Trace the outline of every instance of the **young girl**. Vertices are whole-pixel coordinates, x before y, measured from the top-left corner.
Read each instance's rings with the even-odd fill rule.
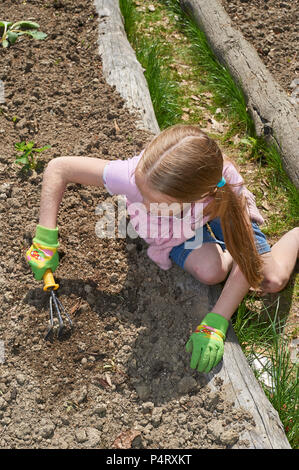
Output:
[[[222,359],[226,334],[230,318],[250,288],[256,288],[263,293],[278,292],[285,287],[296,264],[299,246],[299,227],[294,228],[283,236],[277,243],[270,247],[265,236],[258,226],[265,222],[255,205],[255,197],[244,185],[243,179],[231,161],[223,154],[215,141],[210,138],[196,125],[177,124],[168,128],[153,138],[139,155],[127,160],[106,161],[101,159],[84,157],[62,157],[54,159],[48,164],[44,174],[40,208],[40,216],[32,246],[26,253],[26,257],[33,271],[36,280],[41,280],[46,269],[50,268],[54,272],[59,264],[57,215],[66,185],[70,183],[99,186],[104,185],[109,193],[125,195],[130,221],[136,231],[149,245],[147,255],[164,270],[170,269],[173,261],[203,283],[211,285],[227,280],[212,312],[208,313],[187,342],[186,351],[192,353],[190,367],[201,372],[208,372]],[[184,230],[178,231],[188,221],[192,233],[186,234]],[[202,234],[202,240],[199,244],[197,234]],[[168,206],[172,211],[164,211]],[[195,246],[190,243],[196,241]]]

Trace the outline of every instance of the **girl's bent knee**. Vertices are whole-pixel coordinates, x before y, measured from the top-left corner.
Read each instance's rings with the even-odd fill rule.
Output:
[[[265,287],[265,291],[269,293],[275,293],[279,292],[284,289],[290,279],[286,276],[272,276],[274,277],[264,279],[263,283]]]
[[[192,275],[198,280],[204,284],[210,285],[214,285],[219,283],[223,281],[226,277],[227,276],[227,272],[220,268],[221,269],[215,270],[204,269],[201,267],[197,266],[193,268],[193,270]]]

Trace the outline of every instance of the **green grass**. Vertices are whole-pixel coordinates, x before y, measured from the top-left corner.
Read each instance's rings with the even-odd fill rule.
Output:
[[[250,158],[255,161],[258,166],[264,168],[265,175],[271,184],[268,198],[270,203],[285,199],[284,215],[283,220],[280,216],[277,218],[276,214],[269,214],[268,219],[268,227],[263,228],[264,234],[276,233],[282,231],[287,227],[292,228],[299,225],[299,192],[293,184],[286,173],[283,168],[281,157],[275,145],[266,142],[264,138],[256,135],[241,139],[250,151]]]
[[[150,45],[146,39],[143,39],[138,42],[137,58],[145,69],[144,75],[147,81],[155,113],[160,129],[163,129],[180,121],[181,115],[181,109],[178,102],[178,95],[177,84],[168,77],[161,67],[161,63],[163,59],[163,52],[164,46],[157,40],[153,41]]]
[[[230,134],[236,130],[240,131],[240,127],[250,135],[254,135],[254,124],[247,112],[245,97],[240,86],[235,83],[227,68],[219,62],[209,46],[205,35],[198,27],[195,22],[184,13],[181,9],[177,0],[159,0],[174,12],[180,19],[177,23],[181,30],[188,38],[190,42],[190,51],[194,60],[194,67],[197,64],[199,75],[203,69],[206,77],[204,89],[213,93],[213,100],[215,105],[225,109],[227,115],[231,122]],[[225,138],[229,137],[226,134]]]
[[[167,54],[166,46],[158,39],[149,40],[148,38],[136,34],[136,27],[141,21],[140,15],[133,4],[132,0],[119,0],[120,8],[125,21],[125,28],[128,39],[135,51],[137,59],[144,69],[144,74],[147,82],[157,121],[161,130],[180,121],[182,112],[178,100],[179,93],[178,88],[178,84],[170,78],[163,68]]]
[[[286,320],[280,320],[278,313],[278,302],[273,316],[271,316],[265,304],[258,314],[244,303],[250,301],[247,295],[240,305],[236,314],[232,317],[232,322],[234,329],[244,353],[251,364],[256,356],[267,357],[268,361],[260,372],[255,371],[255,374],[261,385],[266,395],[273,406],[278,412],[290,444],[294,448],[298,448],[299,440],[298,417],[298,365],[291,363],[287,337],[282,334]],[[260,376],[265,371],[270,379],[271,384],[265,385]]]

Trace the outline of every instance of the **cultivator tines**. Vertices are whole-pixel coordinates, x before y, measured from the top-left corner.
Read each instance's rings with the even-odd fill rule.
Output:
[[[66,317],[69,327],[72,327],[72,322],[69,316],[65,310],[62,304],[54,292],[60,287],[55,282],[52,272],[49,268],[45,273],[43,277],[44,282],[44,286],[43,291],[50,291],[50,298],[49,302],[50,306],[50,326],[45,336],[46,340],[54,329],[54,316],[56,316],[58,320],[59,328],[58,326],[57,337],[60,337],[65,327],[65,324],[62,317]]]

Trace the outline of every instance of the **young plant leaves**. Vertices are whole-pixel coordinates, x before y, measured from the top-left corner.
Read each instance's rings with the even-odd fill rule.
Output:
[[[25,33],[26,33],[34,38],[34,39],[41,40],[45,39],[47,36],[47,34],[39,31],[25,31]]]
[[[0,42],[2,43],[2,47],[5,48],[15,43],[19,36],[26,34],[37,40],[42,40],[46,38],[47,34],[37,30],[40,26],[38,23],[30,21],[19,21],[14,23],[5,21],[0,21]]]
[[[24,141],[21,142],[15,143],[15,149],[19,152],[23,153],[20,155],[16,155],[15,163],[19,165],[23,165],[22,170],[29,171],[27,170],[31,169],[35,170],[38,164],[37,158],[34,157],[34,152],[39,153],[51,147],[50,145],[46,145],[41,148],[34,148],[35,144],[34,140],[27,143]]]
[[[10,44],[14,44],[18,37],[18,34],[14,32],[10,31],[7,32],[7,37]]]
[[[41,26],[39,24],[34,22],[28,21],[20,21],[15,23],[14,23],[11,28],[11,29],[15,30],[16,29],[28,30],[29,29],[37,29]]]

